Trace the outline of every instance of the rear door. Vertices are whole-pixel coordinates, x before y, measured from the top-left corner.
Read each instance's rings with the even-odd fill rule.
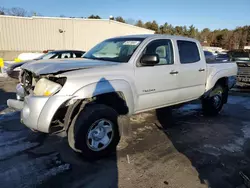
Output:
[[[205,90],[206,76],[206,64],[203,51],[201,49],[200,45],[197,43],[192,41],[184,40],[176,40],[179,54],[179,73],[178,77],[179,89],[179,100],[184,102],[185,101],[189,101],[189,100],[198,98],[203,94]]]

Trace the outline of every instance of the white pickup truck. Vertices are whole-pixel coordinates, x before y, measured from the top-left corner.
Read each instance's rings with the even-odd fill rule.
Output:
[[[97,158],[108,154],[115,150],[120,138],[118,122],[118,117],[122,115],[130,115],[150,110],[176,105],[201,98],[204,114],[216,115],[227,101],[229,89],[234,85],[237,72],[237,65],[232,62],[207,64],[200,44],[197,40],[178,36],[156,35],[135,35],[108,39],[97,45],[84,55],[84,59],[43,60],[23,65],[20,77],[21,82],[17,87],[17,100],[7,100],[8,106],[21,110],[21,122],[31,129],[47,133],[51,132],[59,125],[67,132],[69,145],[74,150],[89,158]]]

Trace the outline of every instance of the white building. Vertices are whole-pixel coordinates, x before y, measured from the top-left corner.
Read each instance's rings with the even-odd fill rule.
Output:
[[[153,34],[154,31],[119,22],[107,19],[92,19],[72,18],[50,17],[22,17],[8,16],[0,15],[0,56],[6,60],[12,60],[19,54],[23,52],[40,52],[46,50],[72,49],[83,50],[88,50],[96,44],[108,38],[117,36],[135,34]]]

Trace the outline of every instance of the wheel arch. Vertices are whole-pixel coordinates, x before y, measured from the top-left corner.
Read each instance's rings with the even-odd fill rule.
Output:
[[[221,70],[215,73],[211,73],[209,77],[208,75],[206,86],[206,91],[208,91],[212,89],[213,89],[214,86],[219,83],[224,85],[223,86],[229,87],[228,86],[228,78],[231,76],[229,76],[227,71],[225,70]]]
[[[214,87],[218,85],[218,84],[222,86],[224,90],[223,97],[223,103],[227,103],[228,95],[228,89],[229,91],[228,82],[228,77],[223,77],[219,78],[216,82],[215,81],[212,87],[204,94],[202,98],[207,98],[209,97],[211,92],[213,91]]]
[[[222,87],[227,88],[228,88],[228,77],[223,77],[219,79],[218,79],[216,83],[215,82],[214,86],[218,84],[220,84]]]
[[[98,99],[100,102],[100,98],[107,98],[111,101],[113,96],[115,100],[116,99],[119,98],[124,101],[129,111],[125,114],[133,114],[134,110],[135,99],[134,97],[135,95],[131,86],[127,81],[123,80],[110,80],[112,81],[106,80],[101,80],[101,81],[94,83],[88,85],[81,88],[73,94],[76,98],[81,99],[90,99],[94,100]]]
[[[104,104],[112,108],[118,112],[118,114],[123,115],[129,115],[133,113],[134,111],[134,96],[130,85],[125,81],[108,81],[110,82],[95,83],[91,84],[80,89],[73,95],[76,97],[67,103],[72,103],[69,106],[65,116],[65,121],[64,126],[66,131],[67,130],[69,125],[70,125],[71,121],[74,116],[78,112],[81,107],[81,106],[84,102],[85,104],[93,102],[99,104]]]

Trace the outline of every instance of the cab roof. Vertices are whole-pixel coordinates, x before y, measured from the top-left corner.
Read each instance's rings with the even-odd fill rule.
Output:
[[[115,37],[114,37],[110,39],[121,38],[140,38],[144,39],[149,38],[165,38],[179,40],[187,40],[194,41],[198,42],[197,41],[196,39],[182,36],[171,35],[155,34],[137,34],[135,35],[130,35]]]

